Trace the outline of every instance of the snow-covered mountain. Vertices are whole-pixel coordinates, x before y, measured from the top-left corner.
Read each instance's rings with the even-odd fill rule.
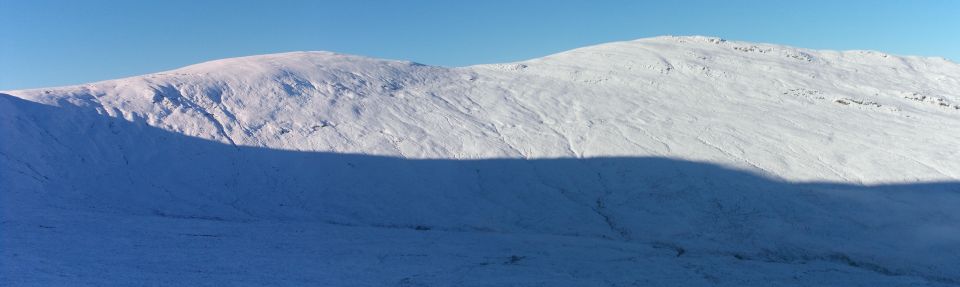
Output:
[[[298,52],[219,60],[155,74],[69,87],[2,92],[0,107],[0,281],[17,285],[88,284],[153,281],[166,285],[500,285],[825,285],[960,285],[960,65],[941,58],[902,57],[869,51],[822,51],[699,37],[659,37],[587,47],[518,63],[449,68],[323,52]]]

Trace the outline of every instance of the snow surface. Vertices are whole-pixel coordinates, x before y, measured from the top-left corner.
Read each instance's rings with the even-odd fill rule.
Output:
[[[901,57],[870,51],[821,51],[699,37],[659,37],[587,47],[524,62],[449,68],[323,52],[298,52],[218,60],[156,74],[69,87],[4,92],[0,97],[0,284],[6,286],[99,285],[155,285],[584,286],[741,285],[960,286],[960,65],[941,58]]]

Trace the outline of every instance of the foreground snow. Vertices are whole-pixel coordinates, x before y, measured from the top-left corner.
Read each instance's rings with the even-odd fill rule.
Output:
[[[5,286],[114,286],[118,285],[253,286],[651,286],[955,286],[953,282],[932,281],[919,277],[882,274],[839,256],[830,260],[792,259],[788,261],[738,257],[734,255],[689,251],[679,256],[673,246],[559,235],[423,230],[297,222],[231,222],[140,216],[119,217],[100,214],[64,212],[53,216],[32,217],[6,223],[2,250]]]
[[[729,285],[960,285],[960,130],[960,65],[942,59],[892,56],[876,52],[817,51],[698,37],[662,37],[583,48],[521,63],[445,68],[319,52],[288,53],[213,61],[164,73],[71,87],[6,92],[0,99],[0,280],[21,285],[99,285],[141,281],[189,285],[300,285],[313,283],[339,285]]]

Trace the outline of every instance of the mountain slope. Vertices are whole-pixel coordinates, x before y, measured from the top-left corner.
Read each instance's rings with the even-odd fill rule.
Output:
[[[192,271],[168,265],[179,262],[238,284],[325,282],[329,284],[468,285],[497,284],[488,274],[522,285],[558,283],[558,275],[571,284],[590,282],[704,285],[781,284],[913,284],[948,285],[960,283],[960,212],[960,148],[960,65],[938,58],[897,57],[876,52],[818,51],[699,37],[662,37],[588,47],[519,63],[447,68],[321,52],[301,52],[226,59],[150,75],[70,87],[5,92],[0,101],[0,180],[4,251],[0,275],[25,285],[58,283],[54,269],[77,277],[134,263],[139,269],[82,281],[93,285],[121,280],[167,280]],[[205,252],[226,258],[211,265],[167,254],[209,239],[221,242]],[[272,270],[283,264],[299,267],[274,270],[287,276],[243,275],[253,270]],[[63,250],[64,242],[85,242],[87,252]],[[235,262],[266,256],[252,268]],[[351,263],[366,269],[340,276]],[[255,243],[263,241],[277,249],[274,255]],[[441,265],[451,268],[442,275],[431,272]],[[92,255],[101,250],[115,250],[113,255]],[[397,242],[378,242],[375,237],[390,237]],[[210,278],[190,276],[198,285]],[[635,273],[636,267],[656,272]],[[299,258],[304,251],[318,256]]]
[[[824,52],[696,37],[663,37],[589,47],[521,63],[448,69],[320,52],[291,53],[214,61],[159,74],[75,87],[12,92],[16,96],[50,105],[64,100],[98,109],[104,114],[130,119],[141,118],[148,124],[175,132],[239,145],[310,151],[330,151],[402,156],[407,158],[572,157],[623,155],[657,155],[724,163],[768,172],[791,179],[872,182],[956,179],[960,163],[941,159],[958,156],[958,150],[946,148],[959,138],[950,133],[960,109],[960,99],[956,94],[958,65],[936,58],[904,58],[873,52]],[[902,170],[879,169],[875,166],[902,165]],[[865,121],[882,123],[865,127]]]

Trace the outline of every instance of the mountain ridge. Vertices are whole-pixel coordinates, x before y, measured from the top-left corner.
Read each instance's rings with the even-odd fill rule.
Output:
[[[575,52],[582,52],[594,49],[600,49],[612,46],[630,44],[658,43],[662,44],[671,42],[684,43],[690,42],[700,44],[707,43],[721,45],[730,45],[731,49],[742,48],[747,49],[751,46],[763,47],[769,49],[796,50],[800,52],[808,52],[857,56],[872,56],[887,58],[949,63],[955,65],[959,64],[945,57],[889,54],[878,50],[859,50],[809,49],[777,44],[730,40],[718,37],[698,35],[682,36],[665,35],[659,36],[601,43],[563,51],[535,58],[503,63],[490,63],[459,66],[429,65],[406,60],[373,57],[323,50],[302,50],[242,56],[210,60],[184,66],[179,68],[133,76],[73,85],[56,86],[10,90],[0,90],[0,92],[9,94],[13,92],[76,87],[106,82],[161,75],[182,73],[187,70],[201,68],[205,65],[216,66],[221,66],[228,63],[241,64],[250,60],[263,60],[286,55],[297,55],[310,54],[328,57],[332,56],[357,59],[367,61],[395,62],[449,69],[459,69],[475,67],[507,65],[535,61]]]

